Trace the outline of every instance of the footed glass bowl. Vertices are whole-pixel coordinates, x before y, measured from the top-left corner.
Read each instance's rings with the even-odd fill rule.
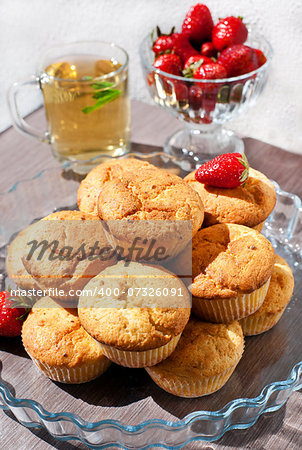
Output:
[[[287,400],[292,391],[302,388],[301,322],[302,318],[302,205],[298,196],[282,191],[276,183],[277,205],[265,225],[263,232],[271,241],[279,254],[286,258],[294,273],[296,285],[294,295],[281,320],[273,329],[261,335],[245,338],[245,352],[234,373],[224,387],[217,392],[205,397],[189,399],[175,397],[158,388],[143,369],[126,369],[113,364],[106,373],[96,380],[82,385],[68,385],[52,382],[37,370],[25,352],[20,339],[0,339],[0,408],[10,411],[20,423],[29,428],[34,427],[44,428],[55,438],[62,441],[77,440],[92,448],[101,449],[109,448],[140,449],[155,448],[179,449],[193,441],[214,441],[223,436],[228,430],[250,428],[263,413],[277,411]],[[0,193],[0,272],[1,290],[9,284],[5,271],[6,247],[14,234],[36,219],[44,216],[57,209],[74,209],[76,202],[76,193],[79,181],[71,171],[57,168],[49,168],[26,180],[21,180],[4,193]],[[195,167],[194,159],[181,161],[164,153],[158,152],[149,154],[133,153],[126,155],[146,160],[182,176]]]
[[[199,80],[172,75],[153,67],[154,56],[150,34],[146,36],[140,46],[140,55],[143,73],[150,95],[156,103],[183,122],[185,127],[174,134],[166,141],[164,149],[168,154],[179,156],[186,155],[197,156],[202,163],[222,153],[239,152],[244,152],[244,144],[241,138],[229,130],[224,129],[222,125],[240,114],[254,103],[262,91],[267,81],[269,67],[272,57],[272,48],[268,41],[261,35],[249,29],[249,35],[246,45],[261,49],[267,58],[267,62],[255,71],[236,77],[217,80]]]

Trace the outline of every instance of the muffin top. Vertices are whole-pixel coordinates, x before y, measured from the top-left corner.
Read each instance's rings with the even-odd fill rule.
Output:
[[[267,294],[265,299],[261,307],[250,317],[258,317],[263,315],[263,314],[267,315],[279,313],[286,307],[290,300],[293,292],[294,286],[294,278],[291,269],[287,263],[283,258],[276,254],[275,262]]]
[[[55,299],[64,301],[78,297],[75,291],[79,290],[84,287],[87,282],[107,266],[116,262],[116,256],[109,257],[108,253],[110,247],[102,223],[97,216],[84,213],[80,211],[60,211],[49,215],[32,226],[27,234],[27,242],[37,242],[27,248],[22,260],[26,269],[42,289],[51,289],[50,296]],[[97,243],[98,248],[91,259],[91,248]],[[61,295],[58,290],[64,291]]]
[[[192,272],[193,276],[192,291],[192,295],[201,298],[234,298],[240,293],[249,293],[259,288],[267,282],[272,274],[274,263],[274,250],[270,242],[261,234],[257,231],[241,225],[231,224],[219,224],[199,230],[193,238],[192,245]]]
[[[23,264],[22,259],[27,251],[27,246],[29,229],[34,225],[30,225],[19,233],[8,246],[8,251],[6,261],[6,268],[8,276],[16,283],[19,288],[27,290],[34,289],[40,289],[37,283],[32,276],[28,273]]]
[[[106,183],[100,192],[98,199],[98,213],[99,217],[105,220],[119,220],[123,219],[132,220],[168,220],[172,221],[179,220],[192,220],[192,234],[194,234],[200,227],[203,220],[203,204],[198,194],[186,182],[176,175],[149,165],[141,168],[137,171],[125,171],[120,179],[114,179]]]
[[[244,339],[242,329],[238,321],[227,324],[214,324],[200,321],[192,316],[189,321],[182,334],[175,351],[166,359],[160,363],[152,367],[150,370],[155,373],[181,377],[191,379],[198,379],[210,377],[217,375],[237,364],[242,355],[244,347]]]
[[[137,173],[142,168],[152,166],[147,162],[132,158],[126,158],[126,159],[104,162],[93,169],[87,174],[86,178],[82,181],[78,190],[78,206],[80,210],[84,212],[97,214],[97,200],[100,192],[105,185],[109,181],[122,179],[125,171],[132,170]]]
[[[23,325],[22,332],[22,339],[25,348],[31,356],[43,363],[53,366],[62,366],[71,368],[77,366],[85,365],[85,363],[95,361],[105,357],[102,353],[98,345],[86,332],[82,327],[78,318],[76,309],[65,309],[61,307],[48,297],[44,297],[37,302],[28,316]]]
[[[203,201],[205,214],[203,226],[205,227],[220,223],[235,223],[251,227],[253,227],[266,220],[266,219],[272,211],[276,202],[276,195],[274,186],[264,174],[250,167],[249,172],[249,177],[244,185],[236,188],[223,188],[208,186],[195,180],[195,171],[191,173],[184,178],[198,193]]]
[[[191,302],[189,294],[181,280],[171,273],[161,268],[132,262],[126,265],[122,261],[115,265],[106,269],[86,285],[85,290],[79,300],[78,313],[82,325],[88,333],[101,343],[123,350],[136,351],[150,350],[165,345],[174,337],[181,333],[189,319]]]

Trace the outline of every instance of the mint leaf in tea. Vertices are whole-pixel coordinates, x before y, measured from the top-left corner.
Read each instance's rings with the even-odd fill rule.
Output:
[[[83,108],[82,111],[83,113],[88,114],[96,110],[101,107],[105,104],[114,100],[120,96],[121,92],[122,91],[115,89],[110,89],[113,85],[113,83],[103,81],[99,81],[92,84],[92,88],[96,90],[97,92],[93,95],[93,99],[97,99],[97,101],[94,105]]]
[[[130,127],[130,109],[127,84],[127,69],[116,72],[122,65],[117,61],[104,59],[91,55],[70,55],[62,61],[56,61],[45,69],[41,79],[41,84],[52,146],[57,154],[65,159],[89,159],[101,153],[116,155],[124,152],[129,141]]]

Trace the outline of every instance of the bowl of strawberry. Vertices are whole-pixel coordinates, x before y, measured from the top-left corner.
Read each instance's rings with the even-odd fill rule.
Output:
[[[272,58],[272,49],[268,41],[261,35],[247,26],[242,17],[236,15],[221,18],[215,23],[207,6],[202,4],[196,4],[191,7],[184,18],[181,30],[177,32],[174,26],[169,33],[163,33],[158,27],[141,42],[140,55],[144,76],[149,92],[156,103],[166,109],[184,123],[185,127],[177,132],[167,140],[164,148],[167,153],[178,156],[193,156],[202,163],[222,153],[244,152],[244,144],[241,138],[229,130],[222,127],[224,123],[234,118],[254,103],[266,84],[269,66]]]

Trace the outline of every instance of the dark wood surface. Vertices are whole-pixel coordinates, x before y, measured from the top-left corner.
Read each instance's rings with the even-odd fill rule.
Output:
[[[294,392],[286,404],[279,411],[262,416],[254,426],[247,430],[236,430],[229,432],[216,443],[195,443],[187,448],[214,449],[233,449],[237,448],[277,450],[302,448],[302,392]],[[15,181],[33,176],[40,170],[47,167],[54,167],[59,164],[52,158],[50,147],[20,135],[15,129],[10,128],[0,135],[0,158],[2,171],[0,179],[0,192],[6,191]],[[271,178],[276,180],[284,190],[296,193],[302,197],[302,156],[286,152],[278,148],[253,139],[245,138],[246,153],[251,166],[262,171]],[[139,149],[141,145],[149,145],[151,151],[153,147],[162,146],[166,138],[182,126],[179,122],[157,107],[148,106],[138,102],[132,102],[132,141],[136,143],[135,148]],[[0,412],[0,448],[9,450],[14,449],[22,450],[37,449],[41,450],[54,448],[68,450],[75,448],[86,448],[81,443],[65,443],[54,440],[47,432],[40,430],[30,430],[22,426],[8,413]],[[44,124],[44,115],[43,110],[38,110],[30,116],[29,120],[34,125],[41,129]],[[177,416],[177,407],[173,411],[173,405],[177,404],[172,400],[169,412],[170,418]],[[0,360],[7,361],[8,355],[4,348]],[[7,377],[10,370],[14,370],[13,363],[12,367],[7,369]],[[24,360],[24,368],[28,362]]]

